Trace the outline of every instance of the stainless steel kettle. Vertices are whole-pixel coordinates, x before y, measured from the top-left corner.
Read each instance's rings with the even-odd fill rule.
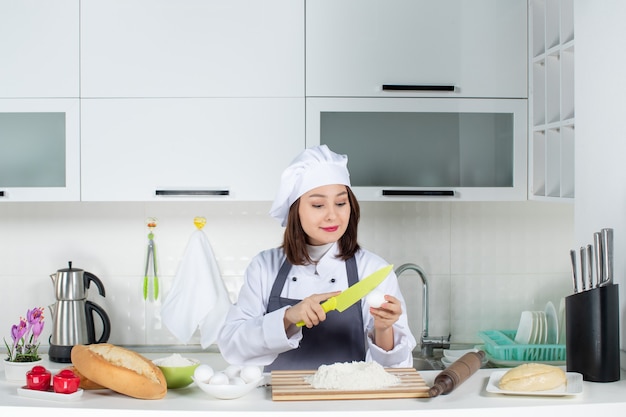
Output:
[[[91,282],[95,284],[101,296],[105,296],[104,287],[100,279],[93,274],[77,268],[73,268],[71,261],[68,268],[58,270],[55,274],[50,275],[54,286],[55,296],[57,300],[55,304],[50,307],[53,323],[50,339],[49,359],[54,362],[71,363],[71,350],[74,345],[82,344],[103,343],[107,341],[110,335],[111,325],[109,317],[101,307],[87,299],[89,286]],[[96,338],[94,317],[94,313],[99,316],[102,323],[102,333]]]

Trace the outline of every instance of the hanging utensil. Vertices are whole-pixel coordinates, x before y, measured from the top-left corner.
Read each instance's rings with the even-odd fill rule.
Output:
[[[151,217],[147,219],[146,224],[149,230],[148,238],[149,240],[147,250],[146,263],[143,284],[143,296],[144,300],[148,300],[149,284],[149,272],[151,261],[152,261],[153,272],[152,289],[153,290],[152,297],[153,300],[157,300],[159,295],[159,283],[157,269],[156,253],[154,241],[154,235],[153,231],[156,227],[158,223],[156,218]]]

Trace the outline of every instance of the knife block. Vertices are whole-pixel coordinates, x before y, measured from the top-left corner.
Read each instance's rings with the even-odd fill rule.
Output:
[[[619,323],[619,300],[618,285],[614,284],[585,291],[566,297],[566,357],[567,371],[581,373],[585,381],[598,382],[612,382],[620,380]]]

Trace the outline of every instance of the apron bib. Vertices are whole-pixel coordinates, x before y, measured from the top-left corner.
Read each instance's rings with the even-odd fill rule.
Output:
[[[361,300],[342,312],[334,311],[328,312],[326,320],[313,328],[302,327],[303,335],[299,347],[279,354],[273,363],[265,367],[265,371],[289,369],[315,369],[324,364],[330,364],[341,362],[365,361],[365,339],[361,304]],[[294,305],[301,301],[282,297],[280,295],[292,266],[286,259],[280,269],[271,290],[267,312],[271,312],[289,305]],[[345,263],[349,287],[358,281],[358,274],[355,258],[350,258]]]

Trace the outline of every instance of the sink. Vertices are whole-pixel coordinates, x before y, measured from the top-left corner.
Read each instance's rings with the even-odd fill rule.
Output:
[[[443,370],[444,367],[440,360],[435,358],[413,357],[413,367],[417,370]]]

